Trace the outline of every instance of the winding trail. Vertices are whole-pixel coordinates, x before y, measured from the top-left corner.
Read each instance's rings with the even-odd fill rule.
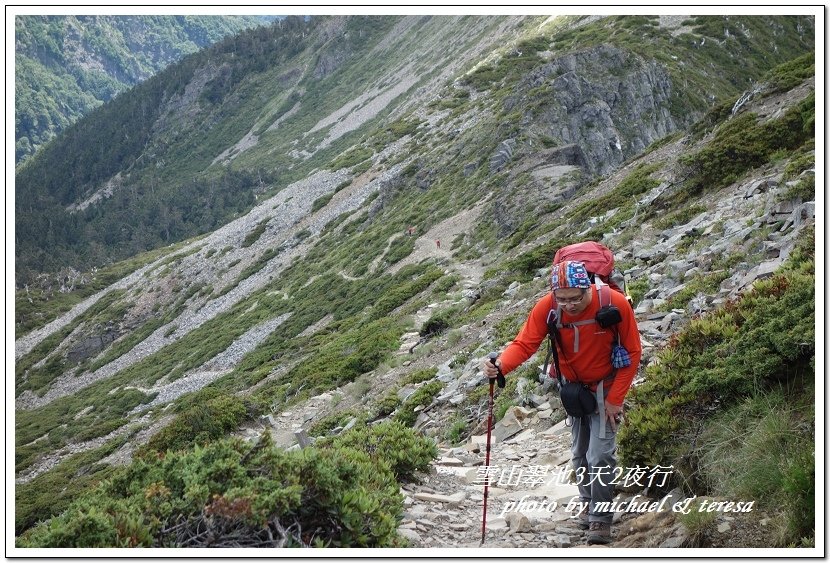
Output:
[[[393,274],[406,265],[419,263],[428,258],[434,258],[438,261],[447,263],[449,268],[457,272],[463,279],[467,280],[472,284],[478,284],[483,277],[484,267],[478,262],[462,262],[453,258],[452,241],[460,234],[470,234],[483,209],[487,199],[485,198],[474,207],[466,210],[435,225],[417,239],[412,253],[408,256],[388,269],[388,273]]]

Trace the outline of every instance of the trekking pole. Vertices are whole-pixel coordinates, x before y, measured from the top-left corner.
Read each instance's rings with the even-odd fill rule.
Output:
[[[488,407],[487,430],[486,452],[485,467],[489,468],[491,445],[491,432],[493,425],[494,385],[493,379],[489,380],[489,396]],[[482,533],[480,546],[485,542],[487,506],[489,487],[489,483],[490,475],[486,468],[485,471],[485,481],[483,503]],[[497,379],[499,388],[505,388],[505,379],[500,367],[496,365],[496,360],[499,355],[495,352],[491,352],[488,356],[488,358],[498,371]]]

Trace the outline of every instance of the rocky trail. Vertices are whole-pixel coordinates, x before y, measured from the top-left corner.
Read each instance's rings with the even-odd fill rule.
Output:
[[[425,345],[418,332],[404,334],[399,353],[406,358],[398,367],[372,374],[372,392],[361,391],[359,382],[353,382],[337,392],[314,398],[263,424],[287,447],[298,447],[297,434],[328,413],[363,405],[393,389],[402,376],[416,369],[438,367],[436,378],[446,385],[434,402],[420,412],[415,428],[437,439],[440,451],[428,474],[403,486],[405,512],[399,530],[414,548],[519,548],[523,555],[544,548],[594,549],[627,548],[765,547],[774,532],[770,517],[761,511],[731,512],[719,509],[702,513],[706,523],[696,528],[673,507],[699,512],[700,503],[728,503],[739,499],[685,499],[679,488],[668,492],[655,486],[661,475],[650,475],[637,468],[620,468],[622,480],[614,500],[618,505],[612,530],[612,542],[607,546],[587,545],[587,532],[579,528],[573,516],[578,492],[570,477],[570,430],[564,426],[558,398],[553,393],[513,408],[494,426],[489,468],[485,470],[486,444],[486,412],[478,412],[479,424],[463,444],[447,444],[440,436],[470,391],[481,384],[480,358],[472,358],[463,366],[450,367],[456,351],[482,343],[474,355],[483,355],[484,347],[500,348],[492,330],[501,320],[527,311],[546,286],[539,278],[531,284],[512,284],[504,293],[504,302],[480,323],[459,328],[460,340],[451,344],[445,334]],[[768,276],[790,251],[799,231],[814,214],[809,206],[776,204],[774,196],[780,189],[776,176],[768,174],[716,194],[732,204],[661,233],[648,233],[620,254],[642,258],[654,252],[670,253],[688,231],[708,232],[716,222],[723,221],[726,236],[713,243],[716,248],[729,249],[755,228],[736,218],[742,215],[755,216],[758,227],[782,221],[784,235],[771,242],[759,265],[745,264],[722,284],[718,298],[693,301],[688,309],[659,309],[660,298],[676,292],[696,269],[694,259],[674,260],[667,271],[655,266],[635,274],[649,279],[653,288],[636,310],[644,349],[643,364],[647,365],[660,345],[692,315],[734,296],[757,279]],[[481,288],[484,263],[464,264],[452,257],[451,240],[460,233],[469,231],[480,216],[480,206],[440,223],[418,237],[413,253],[394,268],[431,258],[462,277],[458,285],[473,293]],[[414,315],[415,331],[436,311],[453,303],[447,299],[428,305]],[[481,544],[484,478],[490,474],[485,541]],[[263,429],[249,429],[249,437]]]
[[[265,430],[284,448],[301,448],[311,441],[304,431],[327,415],[367,404],[395,387],[403,374],[425,367],[440,366],[436,378],[445,382],[445,387],[432,404],[421,410],[415,428],[436,438],[440,452],[427,473],[419,474],[416,481],[403,484],[404,512],[398,531],[414,548],[435,549],[460,548],[491,548],[520,549],[523,555],[544,548],[594,549],[632,547],[670,548],[724,545],[734,547],[734,532],[739,529],[745,534],[745,547],[764,546],[763,518],[716,513],[705,535],[692,533],[679,521],[671,507],[686,500],[679,489],[655,497],[654,488],[661,484],[670,469],[649,473],[637,468],[621,468],[618,493],[614,500],[622,507],[616,512],[610,545],[587,545],[587,531],[580,529],[574,516],[579,497],[570,466],[570,430],[566,425],[557,394],[543,386],[533,388],[523,406],[514,406],[492,427],[490,463],[486,466],[486,408],[480,408],[470,436],[460,444],[448,444],[434,432],[444,426],[465,393],[481,383],[480,358],[472,358],[462,369],[448,367],[458,346],[486,340],[487,327],[468,327],[462,342],[449,350],[436,343],[436,350],[417,357],[414,338],[402,343],[400,355],[406,358],[400,366],[373,375],[371,392],[362,389],[359,380],[340,389],[313,397],[287,411],[266,416],[237,434],[247,439],[254,439]],[[489,477],[485,539],[482,545],[484,482]],[[514,313],[514,306],[499,312],[498,318]],[[422,323],[431,309],[427,308],[416,322]],[[634,507],[626,512],[626,502]]]
[[[673,506],[697,508],[699,502],[729,502],[729,499],[686,499],[678,488],[667,493],[658,487],[664,475],[644,472],[641,468],[619,468],[620,481],[614,501],[618,505],[612,530],[612,542],[608,546],[587,544],[587,532],[578,527],[574,514],[579,498],[570,467],[570,429],[566,427],[557,396],[552,392],[544,396],[530,393],[531,401],[512,407],[493,428],[490,461],[486,468],[486,411],[477,413],[480,421],[464,444],[447,444],[439,434],[470,390],[481,384],[480,358],[471,358],[464,366],[450,367],[456,352],[477,342],[499,347],[493,340],[492,327],[504,318],[525,311],[539,294],[530,287],[512,286],[505,291],[505,302],[479,325],[460,327],[461,339],[449,345],[446,335],[436,338],[419,354],[424,341],[416,331],[403,335],[398,366],[372,374],[372,391],[361,388],[360,381],[352,382],[341,389],[312,398],[286,412],[273,415],[239,433],[251,440],[265,429],[286,448],[298,448],[305,441],[304,430],[328,414],[368,404],[394,387],[403,375],[419,368],[438,367],[436,378],[446,385],[434,402],[420,412],[415,428],[437,439],[440,453],[428,472],[412,483],[403,484],[404,516],[398,531],[415,548],[519,548],[523,554],[546,548],[592,549],[638,547],[657,548],[723,547],[762,547],[768,544],[770,518],[758,512],[736,513],[719,510],[710,513],[704,530],[693,530],[683,523]],[[482,263],[467,271],[438,240],[448,240],[472,227],[480,212],[475,207],[430,229],[419,237],[413,253],[403,262],[415,263],[428,258],[438,259],[448,270],[461,274],[460,287],[477,288],[481,282]],[[664,341],[689,312],[681,310],[655,312],[648,302],[638,309],[645,364],[651,359],[657,344]],[[452,303],[451,299],[430,304],[414,314],[415,331],[437,310]],[[490,475],[485,540],[481,544],[484,479]],[[737,203],[758,192],[745,188],[733,196]],[[756,276],[748,276],[727,288],[744,285]]]
[[[461,445],[439,441],[439,454],[426,473],[417,474],[415,481],[403,484],[404,512],[398,531],[414,549],[460,549],[485,548],[518,549],[522,555],[534,554],[536,549],[675,548],[717,547],[764,547],[768,542],[770,517],[757,511],[733,512],[722,510],[727,499],[687,497],[678,489],[658,494],[673,468],[618,467],[612,542],[607,545],[588,545],[587,531],[580,529],[574,515],[578,511],[579,496],[571,467],[570,432],[555,394],[531,395],[529,405],[512,407],[492,428],[489,466],[486,462],[486,411],[480,413],[481,421]],[[261,425],[247,429],[239,434],[251,440],[267,428],[276,442],[287,448],[300,448],[307,438],[302,431],[332,409],[333,403],[348,404],[348,400],[332,401],[338,393],[325,393],[278,415],[267,416]],[[680,510],[699,511],[700,503],[718,510],[704,513],[707,518],[705,530],[691,530],[681,522]],[[482,540],[484,484],[489,477],[484,544]],[[430,407],[423,410],[416,427],[429,427]],[[351,393],[348,385],[339,398]]]
[[[750,121],[721,129],[720,83],[739,86],[718,68],[703,42],[659,60],[628,49],[628,32],[646,23],[607,21],[615,40],[591,47],[597,29],[559,35],[605,16],[538,20],[538,34],[525,30],[522,16],[492,20],[467,16],[402,18],[365,60],[361,49],[375,40],[335,19],[323,37],[325,49],[279,77],[260,108],[238,106],[252,120],[212,162],[228,166],[227,185],[248,185],[246,171],[265,166],[252,190],[254,206],[213,231],[142,257],[132,271],[44,325],[15,340],[15,414],[19,423],[15,483],[62,498],[74,480],[101,464],[125,465],[152,436],[179,418],[179,399],[240,374],[220,394],[235,392],[249,412],[232,436],[253,441],[266,433],[285,450],[307,448],[336,419],[335,435],[357,424],[404,418],[416,433],[436,443],[438,454],[427,470],[400,486],[404,509],[397,529],[416,557],[418,550],[504,548],[520,555],[555,556],[555,549],[681,548],[767,548],[781,535],[779,507],[734,511],[741,498],[686,498],[684,491],[707,489],[703,469],[618,467],[611,544],[592,546],[576,515],[581,507],[571,464],[571,435],[556,391],[514,372],[506,390],[495,389],[499,407],[488,453],[487,381],[479,366],[488,352],[503,350],[539,297],[549,291],[550,249],[568,239],[599,240],[612,250],[635,307],[644,354],[634,386],[642,383],[659,350],[690,321],[731,303],[758,281],[769,278],[815,234],[815,148],[773,144],[776,153],[747,171],[717,163],[734,180],[697,189],[696,168],[704,149],[729,149],[729,134]],[[753,78],[731,115],[750,113],[765,132],[815,92],[815,79],[773,93]],[[299,379],[294,367],[329,357],[328,337],[345,328],[356,335],[336,352],[363,360],[342,377]],[[394,336],[345,324],[374,298],[399,305],[387,313]],[[322,300],[305,288],[325,287],[329,274],[354,283],[332,283],[337,304],[354,287],[360,298],[342,309],[307,311]],[[676,46],[709,28],[682,14],[657,20]],[[429,266],[385,295],[365,296],[364,280],[387,280],[411,265]],[[157,129],[167,130],[197,103],[196,78],[180,108],[169,107]],[[288,354],[281,332],[309,340]],[[792,49],[781,30],[772,60]],[[76,207],[105,204],[98,187],[95,195]],[[692,124],[708,103],[714,110],[693,129]],[[158,158],[162,179],[176,165]],[[317,89],[314,81],[327,77],[336,88]],[[689,75],[678,92],[676,69]],[[146,402],[121,408],[143,392]],[[543,348],[524,367],[545,357]]]
[[[653,492],[666,480],[671,468],[648,470],[620,467],[611,544],[605,545],[588,545],[587,531],[580,529],[574,516],[578,511],[579,496],[570,467],[570,430],[563,419],[553,425],[552,420],[561,416],[561,411],[554,406],[559,401],[551,394],[546,399],[537,396],[537,407],[512,407],[492,429],[490,463],[486,466],[486,432],[474,435],[462,446],[442,448],[429,473],[420,482],[403,485],[405,514],[398,531],[417,548],[521,548],[524,555],[538,548],[562,548],[593,549],[645,547],[652,548],[736,547],[761,547],[768,545],[769,519],[752,512],[729,512],[722,510],[725,499],[686,498],[678,488],[657,496]],[[714,504],[719,510],[705,513],[709,520],[704,533],[690,530],[677,518],[682,510],[698,511],[701,502],[706,510]],[[484,482],[489,474],[485,538],[482,543]],[[478,429],[486,430],[483,420]]]
[[[438,310],[454,304],[457,297],[449,294],[413,314],[413,331],[402,336],[398,362],[336,390],[296,405],[287,412],[268,415],[240,430],[238,435],[253,439],[264,430],[270,431],[276,443],[297,448],[298,433],[327,415],[356,406],[368,406],[372,400],[394,388],[405,374],[421,368],[439,367],[437,378],[446,384],[435,403],[421,412],[415,427],[437,437],[470,390],[481,384],[477,357],[462,367],[449,367],[459,350],[471,348],[476,342],[496,350],[504,343],[494,341],[493,329],[501,320],[528,311],[531,303],[544,290],[544,281],[537,279],[533,284],[513,284],[504,292],[504,302],[475,326],[462,326],[455,331],[458,339],[452,343],[447,335],[440,335],[426,343],[417,331]],[[575,525],[567,506],[577,489],[565,479],[550,480],[563,474],[569,466],[569,430],[553,424],[557,409],[544,407],[545,400],[535,406],[514,407],[513,418],[519,422],[506,434],[495,430],[491,454],[491,470],[511,473],[520,480],[499,484],[500,473],[489,488],[486,547],[535,549],[544,547],[578,548],[587,546],[587,535]],[[441,456],[433,464],[432,472],[402,488],[405,497],[405,516],[399,529],[415,548],[478,547],[481,541],[483,482],[481,472],[485,461],[483,420],[466,445],[440,444]],[[713,302],[693,303],[696,312],[732,296],[756,279],[770,274],[792,248],[798,233],[813,217],[813,204],[775,204],[774,194],[781,189],[773,174],[732,187],[730,192],[717,195],[733,204],[716,210],[713,217],[697,216],[688,223],[656,235],[653,234],[620,251],[642,259],[661,252],[669,254],[690,229],[707,233],[713,223],[722,220],[727,235],[713,245],[725,250],[759,226],[783,222],[781,231],[787,234],[769,243],[760,265],[744,264],[721,287],[721,296]],[[619,513],[611,547],[736,546],[736,530],[744,547],[762,546],[769,531],[763,529],[765,517],[717,513],[704,538],[683,528],[672,512]],[[479,261],[462,262],[452,256],[452,241],[460,233],[470,232],[484,208],[481,204],[433,226],[417,238],[414,251],[394,268],[431,259],[460,276],[461,299],[476,300],[486,265]],[[652,289],[637,309],[644,350],[644,364],[659,343],[665,341],[692,310],[654,311],[660,300],[683,286],[679,279],[694,271],[694,258],[670,262],[670,272],[654,266],[637,274],[651,279]],[[242,355],[273,330],[278,319],[254,328],[219,355],[177,382],[158,381],[159,402],[170,401],[193,388],[197,390],[237,364]],[[39,461],[17,479],[18,484],[31,479],[54,466],[67,456],[99,446],[101,439],[70,445]],[[353,192],[362,191],[358,198],[373,190],[370,185],[374,179],[356,182],[332,200],[332,205],[349,201]],[[167,416],[150,424],[135,420],[127,427],[144,426],[133,441],[145,441],[169,421]],[[291,232],[310,227],[320,229],[335,213],[326,206],[315,217],[318,222],[310,226],[308,220],[291,224]],[[113,463],[128,463],[133,445],[126,445],[107,460]],[[59,319],[55,324],[68,322],[95,301],[94,297]],[[630,488],[620,493],[620,503],[645,493],[647,487]],[[48,334],[48,330],[17,342],[24,351]],[[260,244],[271,244],[287,235],[267,232]],[[63,388],[58,384],[37,402],[47,402]],[[535,473],[536,482],[524,483],[516,476],[527,472]],[[734,217],[754,214],[756,225],[747,225]],[[257,215],[244,218],[248,229],[261,220]],[[67,378],[67,388],[78,389],[79,377]],[[267,268],[253,278],[260,284],[270,275]],[[135,273],[128,280],[154,267],[155,263]],[[551,395],[546,406],[558,404],[558,400]],[[326,324],[307,328],[309,335]],[[301,253],[303,244],[290,250]],[[32,399],[29,392],[17,399]],[[277,372],[262,384],[279,377]],[[329,188],[336,182],[326,177]]]

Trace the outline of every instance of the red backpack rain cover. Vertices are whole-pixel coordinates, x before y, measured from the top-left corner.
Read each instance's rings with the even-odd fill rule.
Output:
[[[576,261],[583,262],[588,272],[595,275],[599,276],[601,280],[612,288],[622,293],[622,289],[615,283],[611,280],[610,275],[614,267],[614,260],[613,253],[606,247],[594,241],[588,241],[569,245],[561,248],[554,255],[553,265],[565,261]]]

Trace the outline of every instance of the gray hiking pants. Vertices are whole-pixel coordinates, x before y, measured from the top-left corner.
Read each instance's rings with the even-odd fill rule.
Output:
[[[614,473],[616,466],[616,435],[607,421],[603,421],[606,425],[604,438],[599,438],[600,413],[595,413],[591,415],[573,419],[572,434],[572,462],[582,502],[590,502],[588,514],[590,522],[601,522],[611,524],[614,512],[597,512],[596,503],[603,502],[609,507],[614,495]]]

